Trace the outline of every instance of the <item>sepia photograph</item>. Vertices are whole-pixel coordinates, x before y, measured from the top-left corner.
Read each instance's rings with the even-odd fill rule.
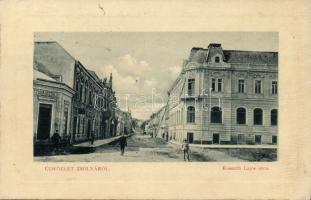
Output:
[[[0,162],[0,199],[213,199],[310,199],[311,193],[311,159],[309,106],[311,80],[310,73],[311,22],[310,18],[311,4],[308,0],[285,1],[250,1],[244,0],[190,1],[98,0],[92,1],[16,0],[4,1],[0,2]]]
[[[91,32],[87,33],[71,32],[35,32],[34,37],[33,66],[33,134],[34,160],[40,162],[218,162],[248,162],[277,161],[278,125],[278,32],[272,32]]]

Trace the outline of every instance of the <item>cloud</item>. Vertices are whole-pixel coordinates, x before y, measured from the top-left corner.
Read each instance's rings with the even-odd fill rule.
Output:
[[[168,72],[171,77],[171,78],[176,79],[179,74],[181,71],[181,67],[179,66],[173,66],[168,68]]]
[[[150,115],[158,109],[165,104],[167,96],[166,90],[167,91],[180,72],[181,67],[177,66],[165,67],[153,66],[145,60],[136,58],[130,54],[126,54],[114,60],[112,63],[100,68],[95,69],[101,77],[109,77],[111,72],[113,75],[113,87],[116,92],[119,106],[126,111],[128,106],[130,108],[134,117],[143,118],[149,118]],[[157,109],[153,109],[156,104]]]

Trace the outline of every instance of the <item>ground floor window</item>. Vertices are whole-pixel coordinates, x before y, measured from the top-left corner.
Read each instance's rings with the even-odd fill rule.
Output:
[[[277,144],[277,136],[272,136],[272,144]]]
[[[261,135],[255,135],[255,144],[261,144],[262,143],[262,139]]]

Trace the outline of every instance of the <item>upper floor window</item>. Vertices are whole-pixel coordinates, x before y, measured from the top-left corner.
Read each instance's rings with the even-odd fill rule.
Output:
[[[79,96],[80,101],[84,100],[83,99],[83,88],[84,88],[82,83],[80,83]]]
[[[245,91],[245,81],[243,80],[238,80],[238,92],[240,93],[244,93]]]
[[[271,112],[271,125],[277,125],[277,118],[278,114],[277,109],[272,109]]]
[[[213,107],[211,110],[211,123],[222,123],[222,112],[220,108],[221,107]]]
[[[246,122],[246,112],[245,108],[238,108],[237,110],[236,121],[237,119],[237,124],[245,124]]]
[[[254,111],[254,125],[262,125],[263,113],[262,109],[258,108],[257,107]]]
[[[255,80],[255,94],[260,94],[262,92],[261,85],[261,80]]]
[[[212,78],[211,87],[212,91],[214,91],[221,92],[222,90],[222,79],[218,79]],[[217,89],[216,87],[217,85]]]
[[[218,79],[218,92],[221,92],[222,90],[222,79]]]
[[[88,97],[89,103],[88,101],[89,105],[92,105],[92,93],[90,89],[89,94],[89,99]]]
[[[215,63],[219,63],[220,62],[220,58],[221,57],[217,56],[215,58]]]
[[[193,96],[194,94],[195,83],[195,79],[188,79],[188,94],[189,96]]]
[[[212,78],[212,82],[211,85],[212,91],[215,91],[216,89],[216,79],[214,78]]]
[[[187,123],[194,123],[195,121],[195,108],[193,106],[189,106],[187,109]]]
[[[278,90],[277,92],[277,81],[272,81],[272,89],[271,87],[272,94],[277,94]]]

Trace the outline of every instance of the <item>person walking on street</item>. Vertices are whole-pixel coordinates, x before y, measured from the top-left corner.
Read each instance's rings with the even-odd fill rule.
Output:
[[[182,149],[184,154],[184,161],[186,161],[186,157],[188,161],[190,161],[189,154],[189,144],[187,140],[185,138],[182,145]]]
[[[121,153],[122,157],[124,155],[125,147],[126,145],[127,147],[127,139],[123,134],[120,139],[120,143]]]
[[[61,138],[58,132],[58,130],[55,130],[55,132],[52,137],[53,138],[51,138],[54,145],[54,148],[57,152],[60,144]]]
[[[90,142],[92,146],[94,144],[95,136],[94,130],[93,132],[92,130],[91,135]]]

